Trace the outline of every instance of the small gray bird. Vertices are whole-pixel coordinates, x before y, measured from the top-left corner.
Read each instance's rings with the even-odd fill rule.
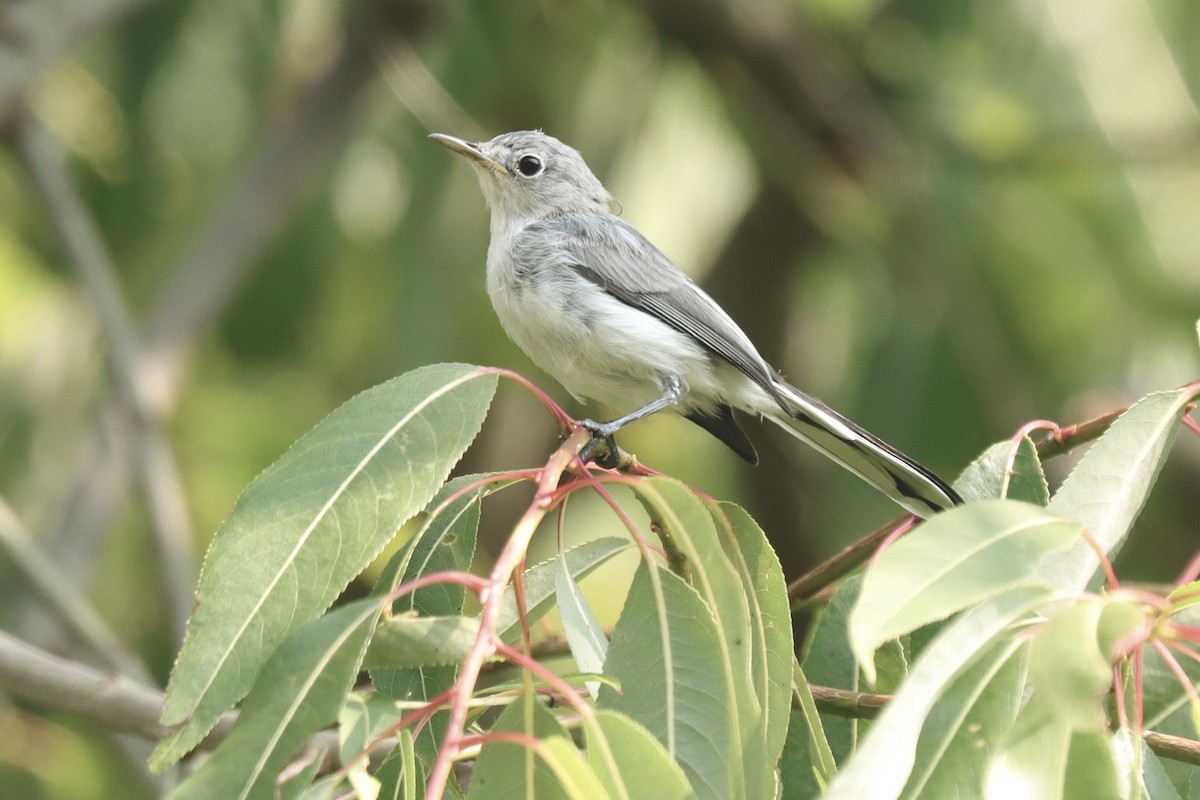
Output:
[[[662,409],[672,409],[710,432],[750,463],[758,463],[755,449],[733,417],[733,409],[768,418],[845,467],[920,518],[963,502],[952,488],[927,469],[820,402],[786,383],[721,307],[632,226],[608,211],[612,198],[575,149],[539,131],[519,131],[474,144],[442,133],[430,137],[467,159],[476,172],[491,215],[487,268],[487,289],[504,330],[533,360],[576,396],[635,410],[609,423],[581,422],[615,454],[614,434],[625,425]]]

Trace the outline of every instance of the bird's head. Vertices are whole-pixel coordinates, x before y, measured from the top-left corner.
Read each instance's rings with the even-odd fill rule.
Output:
[[[611,196],[591,171],[578,151],[539,131],[520,131],[502,134],[486,142],[472,143],[446,134],[432,133],[431,138],[467,159],[477,173],[483,194],[493,214],[515,217],[530,217],[577,211],[607,211]]]

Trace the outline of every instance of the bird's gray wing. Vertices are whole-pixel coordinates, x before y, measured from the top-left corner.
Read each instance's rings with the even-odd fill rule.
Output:
[[[569,256],[568,265],[580,275],[619,300],[660,320],[693,338],[709,351],[732,365],[756,383],[773,393],[774,374],[745,334],[720,306],[631,225],[611,215],[570,214],[535,224],[551,226],[560,234],[559,245]]]

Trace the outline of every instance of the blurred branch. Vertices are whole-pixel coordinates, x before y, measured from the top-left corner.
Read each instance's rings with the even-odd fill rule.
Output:
[[[468,138],[485,138],[482,127],[471,118],[437,79],[408,41],[401,41],[392,46],[383,45],[378,48],[379,54],[380,71],[398,100],[427,131],[462,131],[456,135]]]
[[[27,0],[23,2],[0,5],[0,125],[16,116],[25,92],[40,70],[64,55],[84,37],[94,30],[150,0],[77,0],[73,3],[53,2],[49,0]]]
[[[154,302],[147,322],[145,343],[157,375],[167,376],[172,395],[187,347],[197,334],[211,327],[227,307],[233,295],[258,265],[256,256],[281,227],[298,200],[304,184],[322,158],[342,143],[356,118],[352,108],[375,72],[375,47],[385,47],[391,38],[402,36],[409,39],[420,34],[428,22],[429,0],[407,0],[391,4],[385,13],[373,4],[360,4],[351,15],[342,47],[329,69],[308,88],[288,114],[268,128],[257,156],[240,173],[240,179],[175,269],[171,279]]]
[[[172,451],[151,410],[140,374],[137,339],[103,242],[70,179],[63,155],[52,135],[31,116],[26,116],[19,126],[18,143],[27,168],[41,194],[54,225],[91,300],[108,345],[107,353],[121,400],[133,417],[134,455],[146,499],[163,572],[163,582],[168,601],[172,629],[177,641],[181,642],[192,607],[191,589],[195,574],[191,556],[192,536],[183,492]]]
[[[164,702],[162,693],[123,676],[115,676],[48,653],[0,631],[0,691],[11,697],[49,709],[67,713],[93,723],[108,731],[131,734],[150,741],[159,741],[173,731],[158,722]],[[226,712],[198,747],[202,750],[212,750],[228,735],[237,717],[237,712]],[[325,750],[330,753],[338,753],[338,737],[335,731],[320,731],[308,738],[305,747]],[[380,742],[371,756],[383,755],[395,745],[393,739]]]
[[[325,72],[301,92],[290,111],[269,125],[257,155],[240,173],[240,179],[174,271],[174,276],[153,302],[138,354],[139,384],[153,407],[167,412],[178,393],[188,348],[195,337],[213,324],[228,305],[236,290],[258,265],[256,256],[277,232],[300,197],[302,185],[324,156],[339,144],[354,121],[352,106],[373,73],[372,45],[404,34],[410,39],[425,28],[430,0],[406,0],[394,3],[362,3],[350,11],[352,17],[341,51]],[[61,550],[106,528],[127,492],[127,465],[130,449],[120,436],[131,427],[119,412],[119,402],[111,401],[99,415],[86,465],[74,476],[68,496],[72,499],[51,546]],[[191,578],[174,585],[185,594],[189,613]],[[390,16],[385,25],[367,17],[385,13]]]
[[[0,690],[12,697],[71,714],[95,723],[110,731],[129,733],[150,740],[159,740],[170,730],[158,723],[163,701],[161,693],[126,677],[97,671],[78,663],[52,655],[0,631]]]
[[[30,586],[66,627],[105,664],[127,676],[146,682],[150,680],[140,665],[126,650],[119,639],[95,610],[91,604],[45,555],[31,539],[24,526],[4,499],[0,497],[0,547],[18,569]]]

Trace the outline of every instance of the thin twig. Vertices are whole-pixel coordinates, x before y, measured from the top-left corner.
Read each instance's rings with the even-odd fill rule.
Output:
[[[862,693],[814,685],[811,689],[819,711],[837,716],[861,719],[874,719],[892,698],[888,695]],[[1172,760],[1200,766],[1200,742],[1154,731],[1143,731],[1143,739],[1156,755]]]
[[[63,155],[54,138],[32,115],[23,119],[17,135],[24,162],[45,203],[50,216],[93,305],[107,344],[107,353],[115,383],[134,423],[135,457],[157,545],[172,630],[177,641],[181,641],[191,610],[195,569],[191,555],[192,537],[184,496],[173,453],[150,406],[140,368],[138,340],[104,244],[70,178]]]

